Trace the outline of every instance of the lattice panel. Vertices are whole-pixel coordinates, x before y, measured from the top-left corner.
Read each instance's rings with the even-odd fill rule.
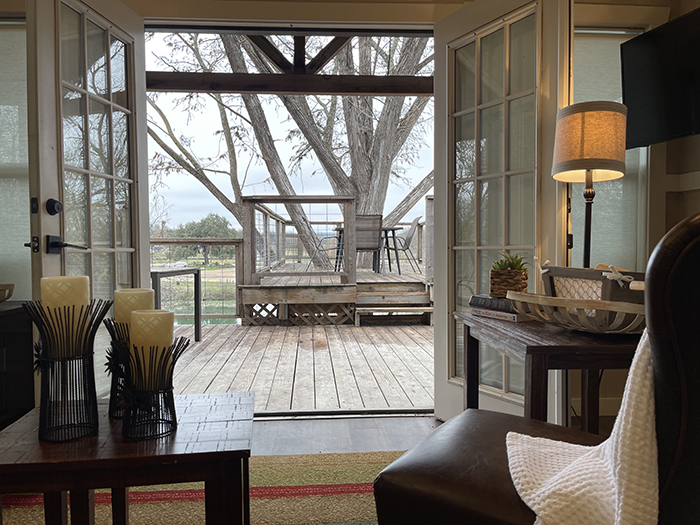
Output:
[[[294,305],[289,305],[289,320],[292,325],[329,325],[354,324],[354,305],[350,304],[296,304]]]
[[[244,324],[249,325],[254,325],[258,326],[265,325],[275,326],[281,324],[278,314],[278,305],[274,304],[256,304],[252,305],[245,305],[244,308],[245,309]]]

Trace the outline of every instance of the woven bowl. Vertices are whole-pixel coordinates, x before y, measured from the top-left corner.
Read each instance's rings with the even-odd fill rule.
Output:
[[[12,296],[14,288],[14,284],[0,284],[0,303],[1,303],[8,299]]]
[[[518,312],[534,320],[550,323],[569,329],[594,333],[621,333],[633,334],[640,333],[644,330],[645,324],[644,305],[630,303],[618,301],[609,301],[590,299],[575,299],[515,292],[509,291],[507,297]]]

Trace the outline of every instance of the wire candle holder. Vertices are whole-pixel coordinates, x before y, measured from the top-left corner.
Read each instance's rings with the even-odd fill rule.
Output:
[[[97,434],[99,427],[94,369],[94,339],[100,324],[113,302],[93,299],[88,305],[77,305],[54,308],[44,307],[40,301],[25,302],[23,306],[39,331],[40,339],[35,345],[35,369],[41,372],[39,439],[44,441],[63,442]]]
[[[111,376],[109,411],[109,418],[122,418],[124,413],[124,403],[123,394],[126,378],[126,369],[128,362],[128,351],[130,338],[129,331],[129,323],[118,323],[112,318],[107,318],[103,321],[111,337],[111,344],[106,354],[107,360],[106,365],[107,371]]]
[[[173,388],[173,375],[176,362],[189,345],[191,340],[180,336],[169,348],[162,350],[158,347],[139,347],[132,345],[128,355],[128,365],[126,369],[126,379],[123,394],[125,406],[122,422],[122,433],[127,439],[142,440],[160,437],[170,434],[177,428],[177,419],[175,410]],[[126,359],[126,355],[122,353],[121,358]]]

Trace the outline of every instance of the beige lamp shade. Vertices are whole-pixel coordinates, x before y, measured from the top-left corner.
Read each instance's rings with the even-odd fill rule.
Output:
[[[557,114],[552,177],[557,180],[570,183],[585,182],[586,171],[591,169],[593,182],[607,181],[623,177],[625,173],[625,152],[627,108],[623,104],[607,101],[576,103],[561,109]]]

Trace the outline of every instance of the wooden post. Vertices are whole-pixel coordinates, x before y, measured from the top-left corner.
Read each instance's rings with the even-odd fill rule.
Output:
[[[244,209],[243,240],[244,238],[243,255],[245,259],[243,267],[244,272],[242,284],[247,285],[259,284],[259,279],[256,278],[254,283],[253,275],[256,271],[256,244],[255,237],[256,233],[255,228],[255,205],[253,201],[246,202],[245,198],[243,199]]]
[[[355,201],[344,202],[344,256],[346,276],[341,277],[341,284],[356,284],[356,232],[355,215],[356,217]]]
[[[245,264],[245,254],[244,243],[237,243],[235,246],[235,258],[236,264],[235,268],[236,290],[236,316],[243,319],[243,307],[241,295],[241,290],[240,286],[245,282],[244,272]]]
[[[426,215],[425,228],[426,263],[426,278],[428,283],[433,282],[434,278],[434,196],[431,195],[426,197],[425,202]]]

